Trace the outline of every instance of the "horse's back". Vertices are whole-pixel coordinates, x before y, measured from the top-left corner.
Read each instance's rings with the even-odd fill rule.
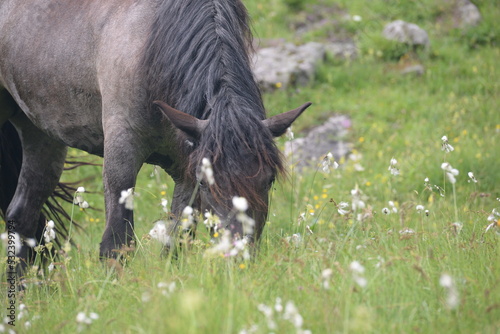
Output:
[[[70,146],[78,146],[79,136],[75,136],[75,129],[85,129],[89,133],[81,136],[93,136],[95,145],[100,146],[103,119],[102,110],[103,102],[111,100],[120,100],[123,105],[132,104],[131,99],[133,87],[139,83],[135,81],[138,60],[147,29],[148,16],[151,11],[144,2],[135,0],[93,1],[86,0],[72,1],[46,0],[34,1],[3,0],[0,4],[0,90],[4,87],[16,101],[25,114],[41,129],[60,139]]]

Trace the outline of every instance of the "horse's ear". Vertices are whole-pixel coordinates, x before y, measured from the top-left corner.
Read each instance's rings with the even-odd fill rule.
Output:
[[[167,117],[170,121],[175,126],[189,135],[195,138],[199,138],[206,126],[208,121],[206,120],[201,120],[193,116],[175,109],[170,106],[166,103],[161,101],[154,101],[153,104],[157,105]]]
[[[304,111],[313,103],[309,102],[296,109],[271,117],[263,121],[264,125],[268,128],[275,137],[281,136],[301,114]]]

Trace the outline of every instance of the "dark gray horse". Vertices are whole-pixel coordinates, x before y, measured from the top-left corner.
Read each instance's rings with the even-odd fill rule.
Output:
[[[261,96],[250,68],[249,55],[251,40],[246,9],[239,0],[109,0],[105,1],[89,0],[1,0],[0,5],[0,127],[14,125],[22,145],[22,162],[15,192],[8,198],[9,206],[3,208],[5,219],[13,222],[16,231],[25,238],[33,238],[37,232],[41,208],[54,189],[62,172],[68,145],[104,157],[103,177],[105,189],[106,227],[100,247],[101,256],[113,256],[113,251],[133,240],[133,212],[119,202],[121,192],[135,186],[136,176],[144,162],[159,165],[172,176],[176,183],[171,211],[178,216],[189,202],[195,189],[200,189],[193,198],[193,206],[203,212],[207,210],[218,215],[234,236],[243,236],[242,224],[233,218],[231,200],[235,195],[245,197],[249,203],[248,213],[255,221],[254,240],[259,239],[268,212],[268,192],[275,177],[283,168],[282,158],[272,138],[281,135],[309,105],[266,119]],[[216,184],[208,184],[199,169],[204,158],[211,160]],[[11,142],[1,143],[6,150]]]

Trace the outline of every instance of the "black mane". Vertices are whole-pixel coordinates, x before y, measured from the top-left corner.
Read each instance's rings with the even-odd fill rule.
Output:
[[[162,2],[158,9],[155,20],[152,24],[151,34],[146,46],[143,63],[149,101],[162,100],[177,109],[201,119],[210,119],[209,125],[200,139],[199,145],[190,158],[190,165],[199,165],[205,156],[212,161],[215,174],[228,181],[230,189],[223,189],[231,195],[245,196],[250,201],[257,198],[256,194],[249,193],[251,178],[255,175],[249,175],[242,156],[256,156],[261,168],[265,165],[270,166],[275,173],[282,170],[282,159],[270,132],[261,122],[266,116],[260,92],[251,70],[249,57],[252,41],[247,11],[239,0],[212,0],[200,1],[170,0]]]

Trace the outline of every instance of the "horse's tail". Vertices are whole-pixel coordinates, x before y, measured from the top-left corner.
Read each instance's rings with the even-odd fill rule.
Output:
[[[22,164],[22,145],[17,131],[8,120],[0,129],[0,216],[5,220],[5,214],[10,203],[15,193]],[[59,242],[68,238],[68,230],[64,223],[70,220],[70,216],[63,208],[59,200],[73,203],[73,195],[76,189],[74,184],[60,183],[46,202],[40,215],[38,221],[35,235],[37,242],[43,243],[43,235],[47,219],[48,217],[54,221],[58,235],[56,241],[59,247]]]

